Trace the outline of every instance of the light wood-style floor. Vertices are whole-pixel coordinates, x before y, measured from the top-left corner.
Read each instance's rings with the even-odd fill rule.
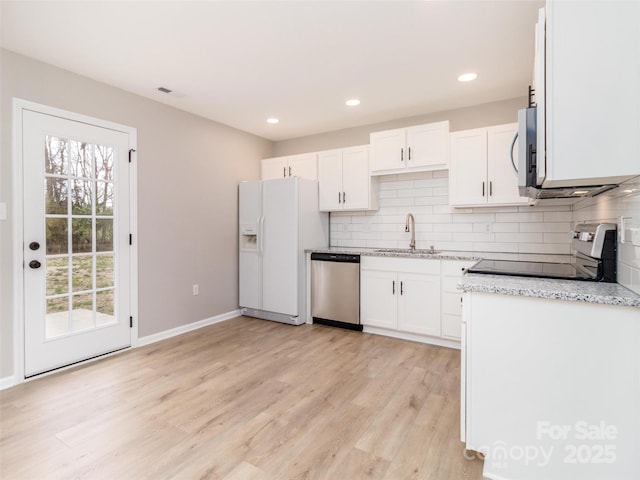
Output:
[[[373,479],[481,479],[482,461],[465,459],[459,436],[459,395],[460,353],[454,350],[316,325],[291,326],[241,317],[14,387],[0,393],[0,478],[5,479],[186,479],[259,480],[316,479],[347,480]]]

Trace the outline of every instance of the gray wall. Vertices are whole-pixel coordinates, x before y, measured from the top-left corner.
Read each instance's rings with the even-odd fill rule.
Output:
[[[239,181],[259,179],[260,159],[273,155],[273,142],[123,91],[5,50],[0,50],[1,114],[0,202],[7,202],[8,220],[0,222],[0,282],[1,290],[0,323],[0,378],[13,375],[12,325],[13,321],[12,294],[12,169],[11,148],[12,96],[138,128],[139,335],[145,336],[234,310],[238,307],[237,270],[237,186]],[[200,287],[200,296],[192,296],[192,286],[196,282]]]
[[[445,120],[450,120],[450,131],[456,131],[514,122],[517,122],[517,110],[527,106],[527,97],[522,97],[453,110],[428,114],[400,119],[337,131],[276,142],[274,150],[274,156],[279,156],[369,144],[369,134],[373,132],[416,125]]]

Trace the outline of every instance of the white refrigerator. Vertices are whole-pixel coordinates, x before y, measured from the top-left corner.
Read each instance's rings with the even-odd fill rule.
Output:
[[[328,215],[318,211],[318,182],[297,177],[239,183],[239,304],[243,315],[297,325],[307,322],[307,281],[305,249],[328,247]]]

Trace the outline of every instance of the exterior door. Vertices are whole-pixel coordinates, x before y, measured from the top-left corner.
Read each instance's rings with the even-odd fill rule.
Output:
[[[129,244],[130,220],[129,181],[130,175],[128,159],[129,134],[33,111],[23,110],[22,135],[24,230],[24,307],[25,377],[31,376],[131,346],[130,311],[130,248]]]

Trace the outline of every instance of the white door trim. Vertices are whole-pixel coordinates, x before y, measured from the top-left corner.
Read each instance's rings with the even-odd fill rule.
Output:
[[[27,110],[84,123],[125,133],[129,136],[129,149],[137,150],[137,128],[127,126],[68,111],[13,97],[13,127],[12,150],[13,170],[12,217],[13,239],[13,375],[16,385],[25,381],[24,362],[24,292],[23,245],[24,241],[23,228],[24,207],[23,202],[22,122],[23,111]],[[131,314],[134,320],[131,335],[131,348],[138,346],[138,262],[137,247],[138,243],[137,226],[137,154],[133,152],[130,174],[130,231],[133,237],[130,255],[131,266],[130,273],[131,303]]]

